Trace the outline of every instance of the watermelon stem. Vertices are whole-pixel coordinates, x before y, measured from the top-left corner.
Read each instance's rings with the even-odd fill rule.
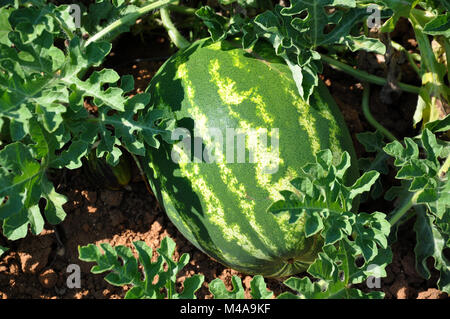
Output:
[[[399,221],[416,203],[417,198],[423,190],[420,191],[415,193],[410,193],[407,201],[402,204],[404,205],[401,206],[392,213],[392,217],[389,220],[391,227]]]
[[[367,73],[367,72],[352,68],[352,67],[346,64],[336,60],[326,55],[321,54],[322,60],[329,64],[333,67],[363,81],[383,86],[388,83],[386,79]],[[410,93],[419,94],[420,88],[406,83],[398,82],[397,85],[402,90]]]
[[[166,6],[160,9],[161,19],[163,24],[166,29],[171,40],[179,49],[187,48],[190,44],[190,42],[184,38],[175,26],[170,18],[170,13]]]
[[[396,141],[397,139],[392,133],[378,122],[373,116],[370,111],[369,103],[370,91],[370,86],[368,83],[364,83],[363,97],[362,104],[363,113],[369,123],[381,133],[390,140],[392,141]]]
[[[130,152],[127,150],[132,157],[140,173],[141,177],[144,182],[147,189],[150,194],[154,195],[153,191],[152,191],[150,186],[149,186],[147,178],[145,173],[138,158],[137,159],[136,155],[131,152]]]
[[[171,4],[166,7],[170,10],[169,11],[175,12],[186,15],[195,15],[195,13],[197,10],[198,9],[179,5]]]
[[[392,47],[398,51],[404,52],[404,53],[408,60],[411,66],[418,75],[421,76],[421,71],[419,67],[417,66],[416,61],[420,63],[421,61],[421,57],[419,54],[415,53],[411,53],[405,48],[403,46],[396,42],[391,40]]]
[[[86,41],[83,46],[86,48],[89,44],[96,41],[100,39],[115,29],[131,21],[135,21],[141,16],[153,10],[157,9],[178,0],[158,0],[160,1],[153,2],[143,7],[139,8],[136,12],[126,15],[110,24],[97,33],[95,34]]]

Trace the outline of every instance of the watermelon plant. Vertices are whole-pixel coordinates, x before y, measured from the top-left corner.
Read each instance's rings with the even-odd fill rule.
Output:
[[[56,170],[84,168],[97,182],[105,178],[105,187],[116,188],[129,182],[129,160],[134,161],[174,225],[192,244],[226,266],[255,276],[251,284],[252,298],[274,298],[265,286],[264,277],[289,277],[282,282],[290,289],[277,298],[382,298],[383,293],[360,288],[369,277],[383,277],[392,258],[391,246],[402,223],[414,218],[416,269],[425,278],[430,278],[429,257],[439,274],[438,289],[450,293],[450,230],[450,184],[447,173],[450,166],[448,58],[450,53],[448,0],[438,1],[292,0],[287,7],[267,1],[220,1],[225,11],[219,12],[208,6],[190,8],[176,4],[174,0],[143,1],[101,0],[82,7],[79,27],[75,23],[69,7],[42,0],[7,1],[1,1],[0,18],[0,205],[1,234],[11,241],[42,232],[45,222],[56,224],[63,222],[65,197],[57,192],[48,174]],[[111,272],[104,278],[113,285],[132,285],[125,298],[193,298],[205,279],[199,274],[185,280],[182,291],[176,287],[176,276],[189,260],[188,254],[173,261],[174,242],[167,238],[162,241],[157,262],[151,262],[152,250],[142,242],[133,243],[139,259],[125,246],[93,245],[78,248],[80,260],[98,263],[91,270],[95,273]],[[150,14],[150,24],[162,26],[179,51],[163,64],[144,93],[134,94],[134,79],[102,66],[115,38],[131,29],[136,20]],[[363,81],[362,113],[377,132],[364,132],[357,137],[372,157],[358,159],[343,117],[321,78],[324,62]],[[379,123],[371,113],[369,105],[370,84],[416,94],[418,103],[411,122],[418,135],[399,139]],[[403,53],[422,83],[418,87],[391,77],[382,78],[354,68],[350,53],[360,50],[387,56],[394,50]],[[411,53],[388,37],[402,18],[410,23],[421,54]],[[238,277],[233,277],[233,290],[229,292],[218,278],[208,284],[215,298],[244,298],[243,288]],[[192,27],[188,41],[172,20],[171,11],[202,21],[207,28]],[[383,196],[387,202],[393,202],[391,212],[362,212],[359,203]],[[383,22],[377,29],[381,39],[371,36],[366,23],[375,8]],[[386,188],[379,176],[395,169],[396,184]],[[8,249],[0,245],[0,256]],[[95,105],[95,112],[84,105]],[[295,276],[306,271],[310,276]]]
[[[35,235],[42,231],[45,219],[52,224],[60,223],[66,215],[62,207],[66,200],[64,196],[57,193],[46,175],[49,170],[66,168],[73,169],[82,166],[82,159],[93,151],[97,157],[102,158],[109,164],[115,166],[120,163],[121,148],[137,155],[145,155],[144,143],[157,146],[155,135],[167,133],[168,122],[162,119],[159,112],[148,112],[145,117],[135,120],[132,116],[149,102],[149,94],[128,95],[135,85],[132,76],[119,77],[115,70],[105,69],[87,73],[90,68],[100,65],[111,48],[111,43],[100,39],[117,35],[118,30],[126,31],[130,21],[134,22],[141,15],[166,4],[171,1],[156,2],[140,8],[129,5],[122,1],[110,3],[101,10],[109,9],[109,21],[94,14],[98,9],[96,5],[91,6],[92,14],[86,16],[84,35],[90,37],[85,41],[76,31],[68,4],[58,6],[44,1],[13,2],[0,7],[3,24],[2,37],[0,41],[1,59],[1,132],[2,148],[0,152],[1,173],[0,182],[1,187],[0,196],[6,199],[0,207],[3,235],[12,240],[26,237],[29,227]],[[83,107],[86,100],[92,101],[99,109],[96,117]],[[41,213],[39,206],[41,200],[45,200],[45,207]],[[101,20],[104,27],[94,25]],[[63,48],[57,43],[65,39]]]
[[[104,278],[108,283],[118,286],[131,284],[133,286],[124,297],[128,299],[146,298],[191,299],[195,299],[195,293],[201,286],[204,279],[202,275],[196,275],[185,280],[183,292],[179,293],[175,289],[176,280],[176,276],[189,261],[189,254],[183,254],[178,261],[174,261],[172,257],[175,247],[175,242],[166,236],[161,242],[161,246],[158,250],[159,256],[156,262],[152,263],[152,249],[141,241],[134,242],[133,244],[139,255],[138,262],[134,257],[130,248],[123,246],[118,246],[113,248],[108,244],[104,244],[100,245],[104,253],[102,253],[97,246],[91,244],[84,247],[79,247],[79,258],[84,261],[98,263],[90,269],[94,273],[103,273],[107,271],[112,271]],[[138,268],[139,263],[143,266],[144,280]],[[164,267],[165,263],[168,266],[166,271]],[[119,256],[122,261],[119,261]]]

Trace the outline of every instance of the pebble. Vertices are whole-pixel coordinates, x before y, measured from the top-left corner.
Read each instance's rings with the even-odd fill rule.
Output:
[[[97,207],[96,207],[89,205],[88,204],[87,209],[88,213],[92,214],[97,212]]]
[[[90,203],[92,204],[96,202],[97,200],[97,193],[95,191],[91,191],[83,190],[82,192],[81,190],[81,195]]]
[[[39,275],[39,281],[42,286],[47,289],[49,289],[53,288],[56,284],[58,277],[58,276],[53,269],[48,269],[44,271]]]

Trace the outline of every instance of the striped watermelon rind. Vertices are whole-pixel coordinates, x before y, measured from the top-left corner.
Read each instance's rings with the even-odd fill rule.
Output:
[[[162,143],[159,149],[148,149],[143,165],[154,193],[175,226],[195,246],[224,265],[249,274],[258,274],[268,277],[284,277],[303,271],[313,262],[322,246],[321,236],[304,237],[304,218],[300,218],[295,224],[288,224],[289,214],[273,215],[266,210],[274,202],[282,198],[279,192],[286,189],[295,191],[289,183],[306,163],[314,161],[314,154],[323,149],[331,148],[336,164],[345,150],[352,156],[352,166],[347,177],[348,182],[354,181],[359,175],[354,148],[347,128],[338,108],[323,83],[319,83],[308,104],[300,98],[289,68],[277,57],[273,55],[271,48],[261,43],[251,50],[243,50],[230,41],[215,42],[205,39],[196,42],[167,60],[153,78],[147,90],[152,94],[151,107],[164,110],[177,121],[177,126],[192,130],[195,126],[201,134],[207,127],[220,128],[225,135],[226,128],[279,128],[280,157],[279,170],[273,174],[263,174],[260,163],[218,163],[172,162],[171,155],[173,148],[180,148],[178,143],[170,144]],[[208,138],[205,134],[203,143],[208,144]]]

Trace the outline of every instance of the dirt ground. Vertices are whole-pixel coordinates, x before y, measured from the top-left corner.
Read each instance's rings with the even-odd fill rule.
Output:
[[[176,259],[184,253],[190,253],[191,261],[180,274],[178,281],[180,286],[186,276],[203,273],[206,281],[197,293],[197,298],[212,298],[206,284],[216,278],[222,278],[231,289],[231,276],[236,275],[241,276],[248,298],[251,277],[223,266],[198,250],[183,237],[168,219],[152,195],[147,190],[144,182],[134,166],[133,180],[126,188],[114,191],[88,182],[82,169],[60,172],[52,177],[58,192],[67,196],[68,201],[64,208],[67,214],[66,220],[56,227],[47,224],[45,230],[38,236],[30,236],[11,243],[0,237],[0,244],[11,248],[0,260],[0,298],[123,298],[129,287],[114,287],[103,280],[104,275],[94,275],[90,273],[91,264],[78,260],[78,246],[90,244],[108,243],[113,246],[122,245],[132,247],[131,242],[138,240],[144,241],[155,251],[159,246],[162,238],[169,235],[176,243]],[[393,246],[394,260],[387,269],[388,277],[381,280],[381,290],[385,292],[387,298],[410,299],[433,299],[448,298],[447,294],[436,290],[437,275],[434,271],[428,281],[416,274],[414,255],[415,235],[410,224],[405,224],[399,231],[399,241]],[[129,50],[127,45],[117,44],[118,49],[112,52],[105,66],[119,66],[120,73],[135,75],[137,93],[143,91],[154,73],[170,53],[165,38],[155,38],[153,42],[139,43]],[[366,155],[362,146],[356,141],[355,134],[373,130],[364,119],[361,109],[362,88],[358,81],[344,74],[325,67],[323,79],[340,107],[354,139],[358,155]],[[416,97],[404,93],[400,96],[393,92],[391,102],[380,98],[380,87],[372,87],[371,108],[375,117],[398,137],[415,135],[407,119],[411,119],[416,103]],[[387,72],[382,57],[360,54],[356,57],[362,68],[374,74]],[[75,263],[81,267],[81,288],[68,289],[66,285],[67,266]],[[277,279],[266,280],[268,287],[277,295],[287,290]],[[401,61],[397,63],[404,82],[418,84],[408,68],[404,70]],[[409,41],[408,35],[400,30],[396,36],[404,43],[410,43],[409,49],[414,49],[414,43]],[[368,211],[390,207],[378,207],[376,201],[364,204]],[[167,52],[163,56],[157,52]]]

